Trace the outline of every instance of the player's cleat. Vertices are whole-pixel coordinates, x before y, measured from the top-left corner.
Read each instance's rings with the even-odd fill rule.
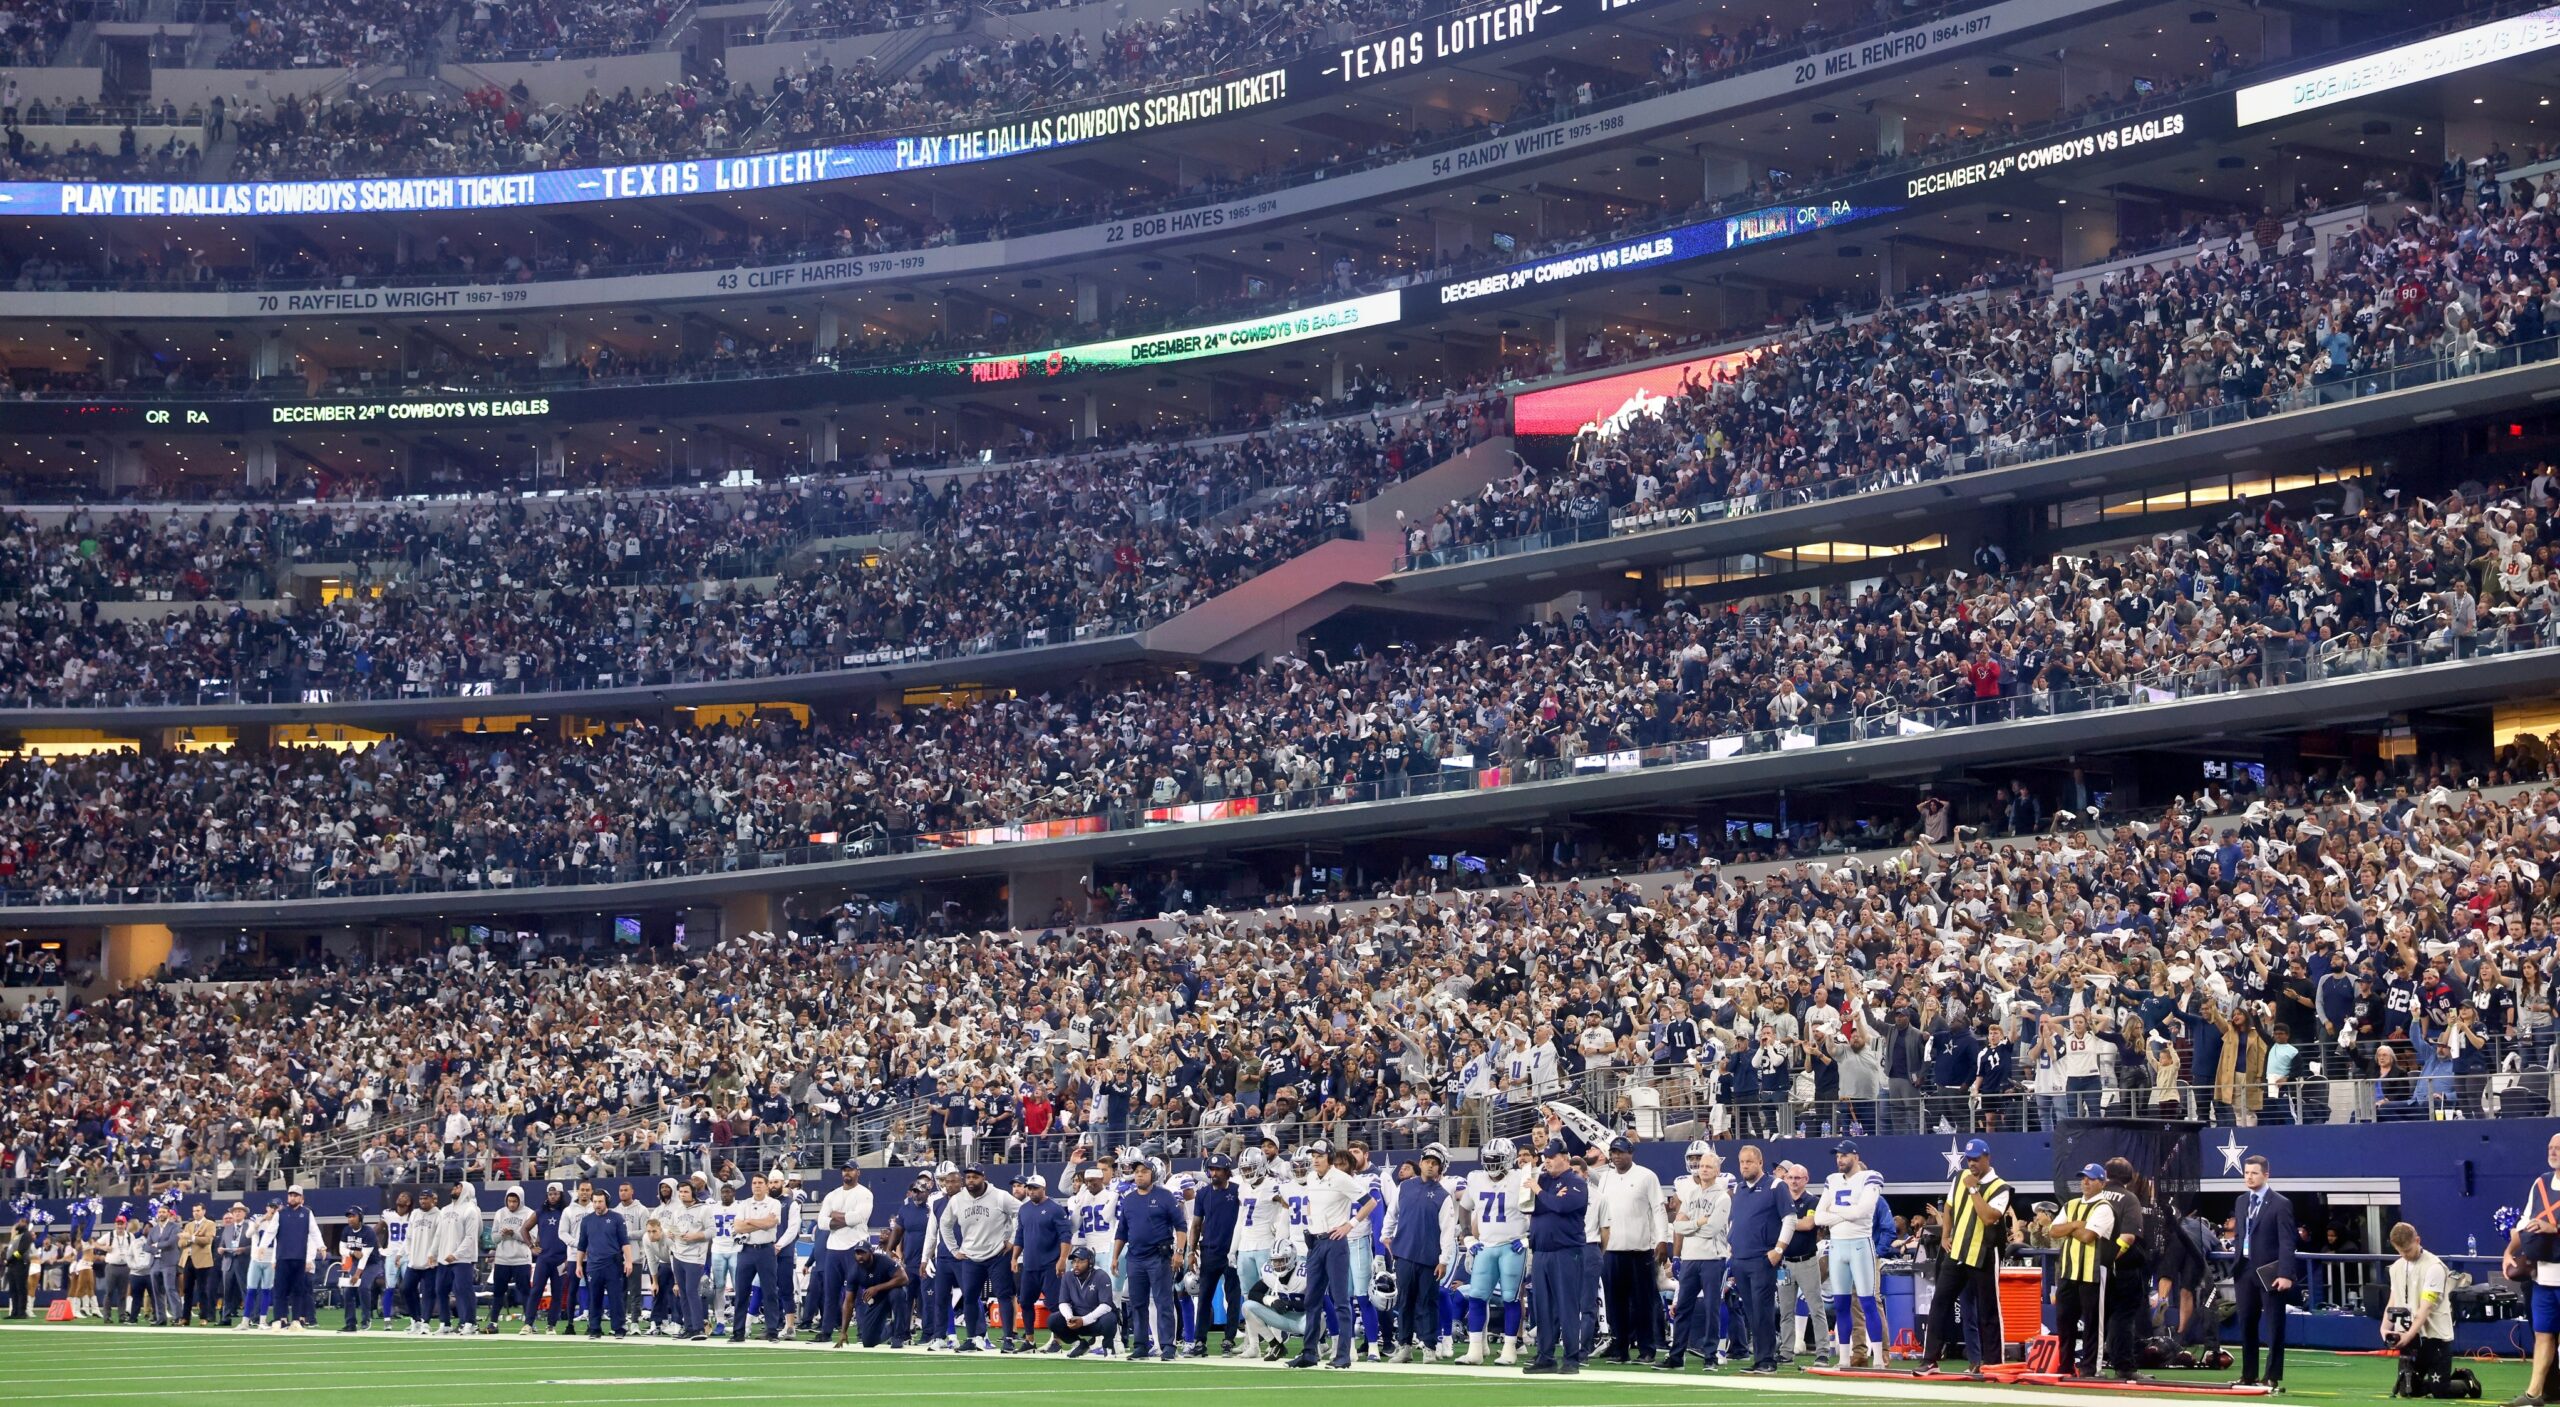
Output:
[[[1487,1335],[1482,1332],[1470,1332],[1468,1336],[1468,1351],[1456,1360],[1460,1365],[1471,1366],[1479,1366],[1486,1362],[1486,1351]]]
[[[1498,1366],[1514,1366],[1518,1363],[1519,1340],[1517,1336],[1505,1336],[1498,1361]]]

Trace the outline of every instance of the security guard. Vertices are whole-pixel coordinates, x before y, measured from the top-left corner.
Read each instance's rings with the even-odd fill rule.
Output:
[[[2119,1380],[2132,1381],[2139,1365],[2137,1334],[2146,1279],[2141,1241],[2147,1213],[2137,1186],[2137,1175],[2130,1161],[2118,1156],[2103,1164],[2108,1184],[2102,1195],[2113,1213],[2113,1256],[2102,1268],[2104,1327],[2107,1353]]]
[[[2103,1197],[2105,1168],[2092,1162],[2081,1169],[2080,1194],[2066,1202],[2050,1228],[2060,1244],[2052,1297],[2061,1373],[2086,1378],[2097,1377],[2103,1284],[2102,1271],[2113,1255],[2113,1210]]]
[[[1538,1329],[1535,1355],[1522,1371],[1526,1374],[1580,1373],[1585,1349],[1579,1332],[1583,1303],[1593,1292],[1584,1275],[1583,1260],[1590,1195],[1586,1179],[1575,1168],[1566,1144],[1556,1139],[1545,1146],[1543,1167],[1535,1181],[1531,1220],[1533,1297]]]
[[[1960,1304],[1971,1378],[1981,1377],[1986,1357],[2002,1352],[1997,1267],[2013,1190],[1992,1168],[1988,1142],[1976,1136],[1961,1148],[1963,1162],[1938,1213],[1943,1230],[1942,1257],[1925,1333],[1922,1373],[1936,1373],[1948,1347]]]

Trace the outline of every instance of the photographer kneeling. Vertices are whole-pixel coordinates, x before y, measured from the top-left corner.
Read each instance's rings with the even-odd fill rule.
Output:
[[[2383,1345],[2399,1353],[2399,1368],[2393,1396],[2416,1398],[2462,1398],[2479,1396],[2479,1383],[2472,1373],[2453,1369],[2453,1327],[2448,1269],[2440,1258],[2424,1249],[2415,1227],[2403,1221],[2394,1225],[2388,1237],[2398,1256],[2388,1267],[2389,1294],[2382,1322]]]

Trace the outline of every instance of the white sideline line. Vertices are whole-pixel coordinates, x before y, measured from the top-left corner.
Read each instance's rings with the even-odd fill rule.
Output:
[[[75,1323],[0,1325],[0,1335],[23,1333],[79,1334],[103,1337],[199,1337],[328,1350],[331,1361],[343,1347],[413,1344],[422,1348],[462,1345],[579,1346],[585,1351],[686,1348],[704,1352],[801,1352],[854,1365],[875,1354],[891,1354],[903,1361],[969,1367],[968,1378],[1003,1378],[1037,1365],[1076,1372],[1056,1356],[957,1355],[916,1350],[835,1350],[827,1344],[692,1342],[658,1336],[589,1341],[584,1335],[502,1333],[445,1339],[362,1332],[346,1335],[330,1329],[291,1335],[206,1328],[155,1327]],[[1964,1383],[1918,1384],[1884,1380],[1698,1373],[1674,1376],[1594,1368],[1581,1376],[1577,1389],[1601,1383],[1711,1389],[1722,1392],[1822,1399],[1989,1404],[2049,1403],[2123,1395],[2079,1390]],[[1401,1375],[1430,1380],[1461,1378],[1557,1387],[1560,1380],[1526,1377],[1516,1369],[1482,1366],[1360,1363],[1351,1371],[1365,1377]],[[1150,1367],[1299,1373],[1259,1361],[1187,1358]],[[274,1390],[264,1387],[226,1389],[202,1387],[116,1395],[150,1397],[241,1394]],[[687,1402],[790,1398],[796,1394],[751,1393],[738,1395],[688,1394]],[[555,1400],[527,1399],[520,1403],[484,1401],[475,1407],[559,1407]],[[1694,1407],[1695,1397],[1665,1403],[1610,1402],[1609,1407]],[[1088,1388],[1015,1390],[1012,1395],[1039,1396],[1093,1392]],[[660,1402],[665,1398],[579,1398],[579,1403]],[[974,1392],[901,1392],[902,1397],[976,1396]],[[1199,1388],[1117,1388],[1123,1392],[1199,1391]],[[2275,1407],[2282,1398],[2250,1398],[2252,1407]],[[199,1371],[185,1376],[198,1384],[222,1374]],[[1129,1367],[1134,1360],[1115,1356],[1099,1362]],[[1318,1370],[1303,1375],[1322,1383],[1329,1375]]]

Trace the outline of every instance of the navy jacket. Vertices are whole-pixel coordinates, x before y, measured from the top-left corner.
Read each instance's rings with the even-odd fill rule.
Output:
[[[1025,1199],[1018,1213],[1017,1238],[1023,1267],[1054,1267],[1060,1247],[1070,1234],[1071,1218],[1064,1206],[1055,1200],[1045,1198],[1036,1202]]]
[[[1155,1257],[1170,1254],[1176,1236],[1184,1225],[1184,1213],[1180,1200],[1160,1184],[1145,1191],[1131,1190],[1120,1203],[1121,1227],[1118,1239],[1133,1255]]]
[[[1790,1235],[1784,1225],[1793,1206],[1793,1195],[1783,1180],[1765,1173],[1758,1181],[1737,1181],[1732,1192],[1729,1235],[1732,1254],[1737,1263],[1756,1256],[1765,1262],[1766,1254]]]
[[[892,1217],[901,1230],[900,1258],[911,1268],[919,1266],[927,1249],[931,1211],[930,1204],[909,1199],[899,1203]]]
[[[1570,1252],[1578,1255],[1586,1241],[1584,1226],[1589,1202],[1588,1184],[1580,1172],[1569,1170],[1559,1177],[1540,1171],[1531,1216],[1531,1249],[1540,1252]]]
[[[591,1267],[598,1265],[619,1266],[624,1250],[629,1244],[628,1231],[621,1217],[615,1214],[590,1214],[581,1223],[579,1248],[588,1258],[587,1264]]]
[[[1112,1304],[1113,1288],[1111,1277],[1097,1269],[1090,1269],[1080,1274],[1071,1268],[1060,1280],[1055,1292],[1057,1309],[1062,1314],[1082,1317],[1091,1315]]]
[[[1441,1218],[1449,1193],[1438,1179],[1417,1175],[1407,1179],[1395,1189],[1396,1230],[1388,1249],[1397,1260],[1425,1265],[1438,1265],[1442,1251]]]

